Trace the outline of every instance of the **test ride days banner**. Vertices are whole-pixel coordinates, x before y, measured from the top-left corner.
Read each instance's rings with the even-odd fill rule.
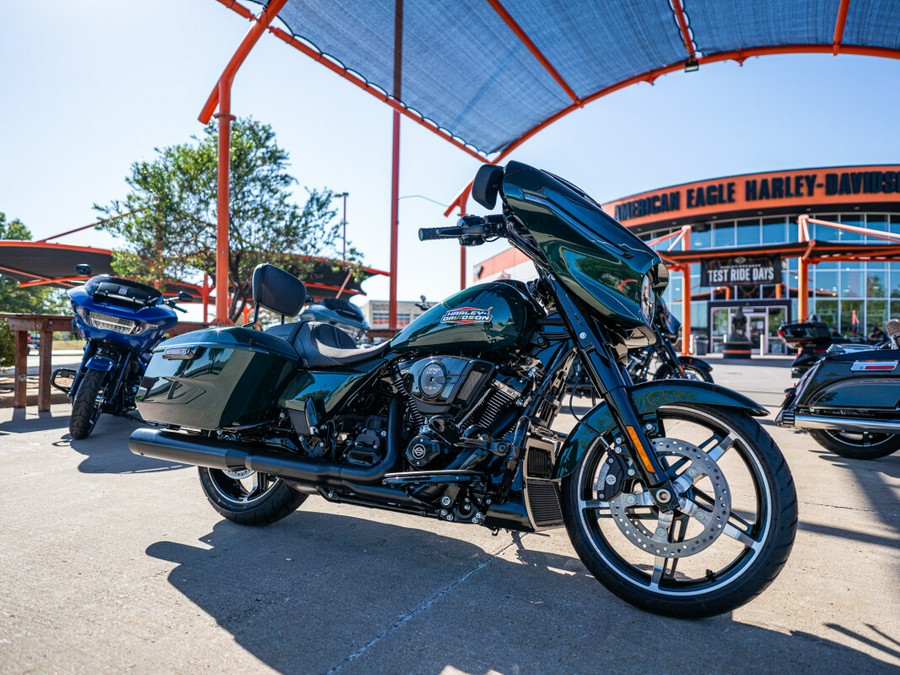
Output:
[[[726,259],[709,259],[701,260],[701,285],[708,286],[735,285],[759,285],[780,283],[781,261],[777,256],[736,256]]]

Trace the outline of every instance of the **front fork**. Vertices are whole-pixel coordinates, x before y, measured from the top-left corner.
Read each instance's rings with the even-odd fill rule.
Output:
[[[631,383],[624,370],[615,357],[603,332],[598,325],[585,314],[579,305],[554,277],[548,280],[553,288],[561,314],[568,327],[583,365],[586,369],[593,385],[607,404],[620,431],[616,443],[626,449],[640,477],[647,486],[654,501],[661,511],[668,512],[677,506],[677,494],[647,434],[655,429],[655,425],[642,421],[629,394]]]

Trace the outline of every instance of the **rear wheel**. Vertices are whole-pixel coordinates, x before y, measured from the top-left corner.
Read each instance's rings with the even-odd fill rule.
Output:
[[[251,470],[222,470],[204,467],[199,467],[200,482],[208,500],[215,509],[226,518],[240,524],[261,526],[273,523],[291,514],[306,500],[307,496],[292,489],[280,478]]]
[[[702,381],[713,383],[713,379],[709,371],[690,364],[682,364],[687,379]],[[654,376],[654,380],[665,379],[670,379],[675,378],[682,379],[680,375],[668,365],[664,365],[659,368]]]
[[[797,523],[797,499],[790,471],[773,440],[753,418],[731,409],[670,405],[657,411],[663,436],[651,440],[678,494],[678,507],[670,513],[661,513],[624,453],[615,451],[611,437],[603,436],[583,455],[575,471],[563,481],[563,509],[568,533],[579,556],[597,580],[625,601],[651,612],[684,618],[701,618],[733,610],[761,593],[780,572],[792,547]]]
[[[890,455],[900,449],[900,435],[872,433],[866,432],[861,433],[832,430],[812,429],[808,432],[821,446],[841,456],[848,458],[866,460],[876,459]]]
[[[69,431],[72,438],[78,440],[88,438],[101,414],[99,396],[106,374],[100,371],[88,370],[84,375],[75,396],[69,426]]]

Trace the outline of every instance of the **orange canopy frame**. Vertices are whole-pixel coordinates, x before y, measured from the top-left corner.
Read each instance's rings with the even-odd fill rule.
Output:
[[[497,26],[495,47],[470,38],[469,45],[526,55],[516,63],[528,66],[523,76],[537,82],[552,102],[537,122],[530,121],[510,138],[484,140],[481,150],[436,113],[404,101],[435,101],[434,84],[404,85],[404,0],[394,0],[392,17],[388,17],[389,5],[342,3],[328,8],[296,0],[254,0],[264,6],[258,16],[236,0],[216,0],[252,24],[214,87],[198,119],[205,124],[215,115],[219,123],[219,154],[217,287],[227,288],[230,125],[231,119],[230,93],[235,74],[262,35],[268,32],[393,108],[390,283],[389,323],[396,328],[400,115],[406,116],[481,162],[497,164],[534,135],[577,109],[625,87],[642,82],[653,83],[659,76],[682,70],[690,72],[706,64],[731,60],[742,64],[747,58],[779,54],[851,54],[900,59],[900,41],[882,27],[900,18],[896,5],[883,0],[865,8],[848,0],[835,0],[825,19],[834,21],[826,26],[816,3],[759,2],[732,8],[738,22],[747,11],[758,34],[751,39],[746,25],[709,26],[725,19],[725,9],[715,6],[686,6],[679,0],[663,5],[583,2],[553,3],[559,16],[568,15],[570,23],[564,27],[574,36],[589,15],[600,26],[615,25],[617,43],[612,46],[613,57],[626,52],[635,60],[622,70],[621,63],[579,63],[594,74],[618,67],[625,75],[594,90],[585,90],[585,80],[572,70],[572,54],[563,54],[564,41],[541,29],[550,12],[528,15],[515,0],[484,0],[490,10],[473,3],[466,5],[466,17],[453,12],[461,6],[450,6],[440,15],[445,33],[472,38],[473,24],[469,12]],[[337,55],[317,47],[309,32],[326,38],[333,48],[342,44],[340,35],[324,35],[320,26],[310,26],[308,15],[317,11],[351,18],[354,11],[379,14],[382,33],[392,18],[393,56],[392,87],[385,78],[389,59],[381,53],[380,85],[362,71],[370,65],[356,53],[357,63],[347,67]],[[459,101],[458,120],[489,98],[480,90],[470,98]],[[461,190],[443,215],[457,211],[463,216],[472,184]],[[217,297],[217,321],[227,323],[227,297]],[[466,276],[465,249],[461,249],[460,285],[464,288]],[[283,9],[286,16],[280,17],[288,30],[271,24]],[[421,17],[423,6],[410,6],[409,13]],[[501,101],[512,111],[519,102],[514,99]],[[660,50],[656,36],[664,37],[668,51]],[[685,326],[690,326],[689,302],[686,306]],[[480,128],[469,121],[467,135]],[[649,15],[645,26],[640,23],[641,11]],[[433,58],[434,42],[426,43]],[[657,31],[649,39],[645,29]],[[689,232],[681,240],[689,244]]]

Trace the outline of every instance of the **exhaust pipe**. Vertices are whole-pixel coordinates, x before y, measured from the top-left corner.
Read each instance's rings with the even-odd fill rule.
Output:
[[[900,420],[895,421],[889,420],[879,420],[862,418],[827,417],[804,415],[795,415],[793,427],[807,429],[825,429],[846,431],[855,433],[872,432],[891,434],[900,434]]]
[[[241,443],[148,428],[136,429],[129,438],[129,448],[133,454],[169,461],[224,470],[239,470],[248,469],[293,479],[299,482],[348,487],[352,484],[380,484],[385,474],[394,467],[400,452],[401,402],[396,396],[391,403],[388,417],[387,440],[387,452],[381,461],[370,467],[361,467],[318,462]]]

